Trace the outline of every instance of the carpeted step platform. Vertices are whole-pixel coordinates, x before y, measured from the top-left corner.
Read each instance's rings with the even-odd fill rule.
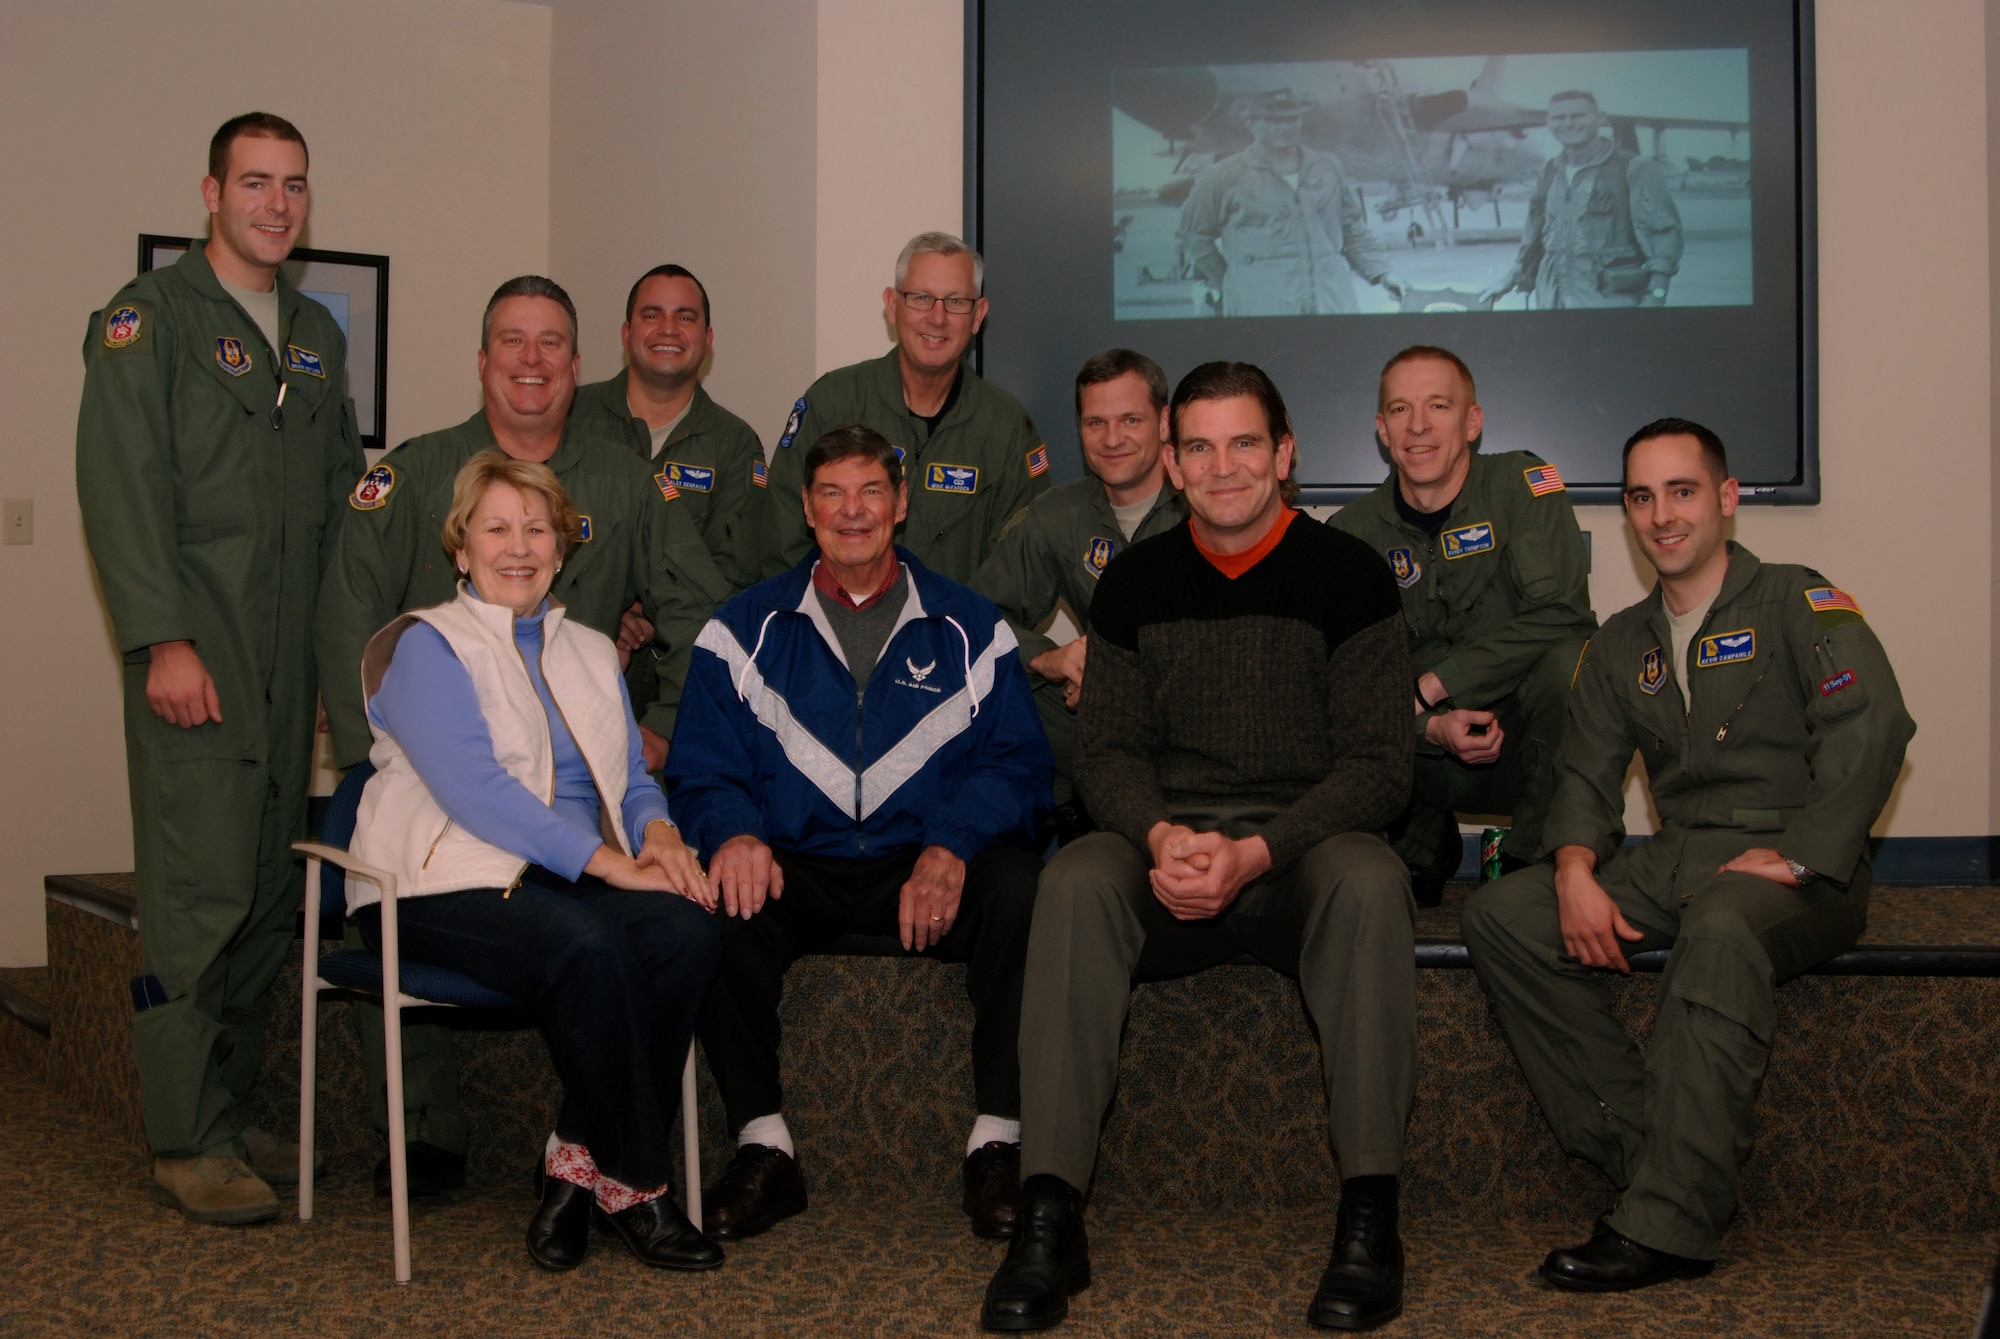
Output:
[[[1778,995],[1779,1041],[1759,1107],[1760,1139],[1744,1172],[1739,1228],[1985,1232],[2000,1227],[2000,1109],[2000,976],[1814,974],[1784,985]],[[1338,1179],[1327,1149],[1316,1045],[1294,983],[1260,966],[1234,965],[1138,989],[1093,1196],[1100,1208],[1228,1212],[1327,1211]],[[963,968],[895,957],[816,956],[793,967],[784,1003],[787,1112],[814,1195],[858,1203],[950,1208],[972,1109]],[[1557,1151],[1470,972],[1441,966],[1419,972],[1420,1077],[1408,1144],[1406,1204],[1414,1214],[1471,1222],[1588,1222],[1611,1198],[1598,1174]],[[69,1098],[141,1147],[129,1046],[129,977],[138,971],[127,875],[50,881],[51,1072]],[[475,1133],[471,1172],[476,1187],[519,1186],[551,1126],[559,1092],[540,1037],[458,1015],[462,1086]],[[2000,972],[2000,890],[1879,889],[1864,951],[1877,968],[1929,945],[1957,954],[1923,961]],[[368,1127],[347,1011],[336,1005],[322,1010],[320,1136],[338,1171],[365,1173],[382,1151]],[[269,1129],[296,1128],[297,961],[276,988],[256,1114]],[[1453,885],[1442,908],[1421,913],[1419,931],[1433,960],[1448,963],[1466,886]],[[1620,985],[1620,1007],[1637,1033],[1647,1028],[1658,977],[1638,974]],[[703,1145],[711,1176],[728,1152],[719,1105],[704,1071]]]

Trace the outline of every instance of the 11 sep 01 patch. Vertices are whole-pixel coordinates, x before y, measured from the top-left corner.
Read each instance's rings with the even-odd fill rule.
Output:
[[[973,466],[944,463],[931,463],[926,466],[924,481],[925,488],[930,491],[968,495],[976,494],[978,487],[978,468]]]
[[[1385,555],[1399,588],[1407,589],[1421,579],[1422,567],[1415,557],[1413,551],[1407,547],[1398,547],[1387,550]]]
[[[1755,630],[1747,628],[1725,632],[1702,638],[1698,645],[1696,667],[1706,668],[1752,660],[1756,656]]]
[[[1493,550],[1497,541],[1492,523],[1480,522],[1443,531],[1440,536],[1445,560],[1456,560],[1470,555]]]
[[[716,472],[713,468],[668,460],[663,462],[663,473],[667,481],[677,489],[703,493],[712,492]]]
[[[106,348],[115,350],[128,347],[138,341],[144,329],[144,321],[141,311],[133,305],[127,304],[118,307],[110,312],[106,319],[103,343]]]
[[[323,379],[326,375],[322,358],[316,352],[288,344],[286,348],[286,368],[290,371]]]
[[[350,498],[350,504],[355,510],[372,511],[385,505],[397,484],[397,476],[394,467],[386,463],[379,463],[363,474]]]
[[[251,371],[252,359],[239,338],[218,336],[216,358],[219,366],[230,375],[239,377]]]
[[[1663,648],[1657,645],[1644,652],[1638,679],[1639,688],[1649,695],[1657,695],[1666,681],[1667,675],[1667,666]]]
[[[1117,545],[1114,540],[1099,536],[1090,540],[1083,558],[1084,566],[1089,575],[1095,578],[1100,577],[1117,550]]]

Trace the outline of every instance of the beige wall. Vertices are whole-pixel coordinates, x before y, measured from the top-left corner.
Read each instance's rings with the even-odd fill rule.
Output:
[[[9,290],[29,315],[0,337],[10,413],[0,427],[0,493],[36,498],[36,545],[0,548],[0,692],[12,708],[0,802],[0,965],[42,961],[41,875],[130,866],[114,662],[82,549],[70,464],[83,318],[128,275],[137,232],[198,232],[201,143],[223,117],[264,103],[297,119],[315,146],[313,245],[392,254],[391,441],[460,418],[477,404],[471,365],[477,309],[500,278],[529,269],[554,272],[583,304],[586,375],[610,374],[623,293],[635,273],[669,255],[701,273],[716,297],[718,337],[710,388],[772,440],[791,401],[814,373],[885,350],[878,298],[895,251],[913,231],[961,224],[962,7],[952,0],[778,0],[738,7],[679,0],[565,0],[553,10],[492,0],[273,0],[256,14],[212,0],[110,0],[12,14],[0,61],[0,169],[16,188],[0,206],[13,248]],[[1818,0],[1824,506],[1747,511],[1738,535],[1767,559],[1813,562],[1858,596],[1894,657],[1921,730],[1882,831],[1915,837],[2000,832],[2000,769],[1992,745],[1999,644],[1992,526],[2000,492],[1990,461],[1995,392],[1989,270],[1987,26],[1985,0]],[[1615,509],[1589,508],[1581,520],[1597,537],[1594,601],[1607,612],[1638,598],[1645,585]]]
[[[391,255],[389,439],[454,422],[476,408],[477,311],[501,277],[546,266],[548,251],[549,10],[489,0],[269,0],[252,8],[216,0],[97,0],[91,3],[10,7],[0,61],[0,231],[8,240],[7,288],[18,315],[0,334],[0,493],[35,499],[35,544],[0,548],[0,697],[7,705],[0,792],[0,966],[43,962],[43,874],[128,869],[132,862],[116,663],[83,545],[73,479],[74,430],[85,319],[132,274],[137,233],[202,234],[207,223],[198,192],[209,134],[230,114],[265,107],[296,121],[312,145],[314,205],[307,245]]]
[[[814,374],[815,6],[811,0],[761,0],[755,5],[712,4],[693,0],[566,0],[554,9],[550,270],[578,302],[585,378],[600,381],[623,366],[618,331],[631,282],[652,266],[672,261],[696,273],[710,293],[716,338],[705,386],[718,401],[749,421],[767,443],[776,439],[792,403]]]

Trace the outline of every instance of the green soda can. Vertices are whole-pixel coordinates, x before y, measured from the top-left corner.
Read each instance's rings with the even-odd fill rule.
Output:
[[[1489,883],[1501,877],[1501,846],[1508,832],[1507,828],[1489,827],[1482,831],[1480,845],[1480,883]]]

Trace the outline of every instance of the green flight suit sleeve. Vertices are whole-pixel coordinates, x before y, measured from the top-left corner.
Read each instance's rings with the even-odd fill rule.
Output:
[[[1582,537],[1566,492],[1530,498],[1515,510],[1515,532],[1502,555],[1503,571],[1495,581],[1506,581],[1517,594],[1519,610],[1509,621],[1471,643],[1454,648],[1453,654],[1432,668],[1450,696],[1464,702],[1492,703],[1509,695],[1554,642],[1587,634],[1596,626],[1588,586],[1588,563]],[[1517,485],[1527,492],[1524,478]]]
[[[1869,829],[1888,800],[1916,726],[1905,707],[1897,679],[1879,640],[1857,612],[1814,613],[1803,590],[1827,588],[1819,584],[1803,588],[1787,625],[1805,699],[1809,737],[1807,752],[1812,778],[1804,806],[1787,827],[1778,848],[1782,855],[1837,883],[1848,883],[1865,849]]]
[[[365,760],[373,744],[361,679],[362,656],[370,637],[405,608],[410,574],[419,559],[427,528],[425,500],[397,450],[381,460],[398,475],[386,498],[373,509],[357,509],[351,492],[337,503],[345,512],[330,550],[315,617],[315,653],[322,697],[330,729],[333,762],[344,770]],[[437,545],[440,537],[432,531],[427,542]]]
[[[789,418],[779,449],[772,452],[768,468],[768,485],[762,519],[760,578],[776,575],[798,564],[812,546],[812,532],[807,526],[801,501],[806,451],[831,425],[823,421],[810,392],[795,405],[796,424]]]
[[[762,506],[769,488],[757,488],[753,481],[753,465],[764,458],[761,444],[753,432],[729,429],[729,446],[722,457],[701,529],[720,572],[732,592],[745,589],[760,579],[760,537]]]
[[[325,485],[324,531],[321,542],[321,564],[322,580],[331,563],[338,536],[350,511],[349,500],[366,465],[366,458],[358,434],[356,409],[352,398],[343,395],[339,409],[341,424],[339,435],[340,448],[328,451]],[[341,351],[344,366],[345,347]]]
[[[694,642],[713,612],[732,593],[685,509],[649,489],[651,496],[642,509],[636,540],[643,548],[634,567],[644,583],[638,595],[647,618],[653,623],[660,652],[656,696],[651,703],[634,703],[635,712],[642,727],[671,739]]]
[[[1047,475],[1036,476],[1030,473],[1028,456],[1036,447],[1044,445],[1033,424],[1021,411],[1008,432],[1001,454],[1002,465],[996,490],[987,502],[989,523],[986,548],[989,554],[1016,521],[1022,518],[1026,509],[1047,487]]]
[[[1210,170],[1198,176],[1182,208],[1178,229],[1183,266],[1212,287],[1220,288],[1225,281],[1228,266],[1217,245],[1223,223],[1222,214],[1224,191],[1219,175]]]
[[[1022,665],[1030,668],[1031,683],[1036,683],[1031,667],[1034,658],[1057,647],[1057,643],[1036,629],[1054,612],[1060,591],[1053,573],[1046,570],[1046,546],[1035,542],[1041,538],[1038,517],[1031,511],[1020,515],[1007,527],[997,545],[968,584],[995,603],[1012,628],[1019,642]]]
[[[176,337],[153,304],[121,296],[92,319],[83,344],[86,372],[77,428],[76,480],[84,527],[120,652],[129,658],[155,643],[195,639],[195,626],[184,600],[176,531],[176,486],[169,396]],[[114,349],[106,325],[111,314],[127,308],[138,313],[137,337]]]
[[[1543,855],[1570,844],[1593,849],[1601,866],[1625,837],[1623,783],[1638,743],[1637,730],[1627,705],[1620,697],[1599,640],[1586,645],[1571,693],[1567,726],[1555,764],[1555,783],[1543,840]]]
[[[1342,229],[1342,251],[1350,266],[1358,275],[1371,284],[1379,282],[1391,270],[1378,241],[1369,226],[1365,208],[1343,179],[1340,197],[1340,213]]]

